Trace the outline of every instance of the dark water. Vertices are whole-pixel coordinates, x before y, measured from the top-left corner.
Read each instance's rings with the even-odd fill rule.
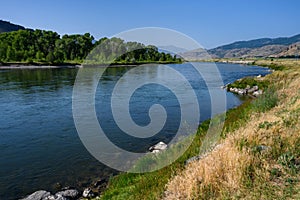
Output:
[[[87,186],[100,177],[111,176],[115,171],[103,165],[90,155],[82,144],[77,134],[72,116],[72,94],[74,82],[78,69],[41,69],[21,70],[0,70],[0,161],[0,199],[15,199],[40,189],[44,189],[55,192],[57,183],[63,186],[71,186],[82,188]],[[136,124],[143,126],[149,123],[148,111],[150,106],[156,103],[163,105],[170,114],[169,125],[159,134],[148,140],[135,140],[120,134],[110,114],[109,99],[106,94],[111,93],[116,81],[128,71],[130,67],[120,67],[107,69],[97,88],[102,91],[96,93],[96,109],[98,117],[106,131],[110,132],[111,138],[117,145],[123,148],[128,148],[132,151],[142,152],[155,142],[161,140],[168,142],[177,127],[177,116],[180,112],[176,98],[167,88],[157,85],[149,85],[140,88],[133,94],[130,103],[130,113]],[[206,83],[189,64],[169,65],[188,79],[200,102],[201,120],[209,118],[211,110],[211,103]],[[266,68],[227,64],[217,64],[225,84],[246,76],[257,75],[264,75],[270,72]],[[163,67],[151,66],[145,66],[147,73],[137,73],[132,77],[134,81],[134,76],[167,77]],[[242,101],[238,96],[226,92],[227,100],[227,109],[240,105]],[[206,63],[194,63],[200,67],[209,72],[211,65]],[[221,85],[217,84],[210,90],[217,93],[224,92],[220,89]],[[214,76],[212,72],[210,79],[214,83]],[[175,79],[173,84],[178,84]],[[86,84],[95,84],[87,82]]]

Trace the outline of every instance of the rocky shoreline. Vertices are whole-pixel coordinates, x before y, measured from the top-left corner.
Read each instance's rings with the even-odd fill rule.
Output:
[[[54,193],[44,190],[39,190],[32,193],[21,199],[19,200],[77,200],[93,198],[97,198],[106,188],[108,184],[109,178],[104,178],[106,179],[100,179],[96,181],[88,187],[81,191],[75,188],[71,187],[66,187],[59,190],[58,192]],[[165,150],[166,149],[168,145],[161,141],[153,146],[149,147],[149,153],[155,153],[155,154]]]
[[[93,198],[99,196],[107,187],[109,179],[109,177],[105,177],[107,178],[99,179],[95,181],[87,187],[80,189],[73,187],[66,187],[58,189],[57,191],[52,193],[48,191],[44,190],[40,190],[36,191],[31,194],[25,196],[25,197],[18,199],[21,200],[77,200]]]

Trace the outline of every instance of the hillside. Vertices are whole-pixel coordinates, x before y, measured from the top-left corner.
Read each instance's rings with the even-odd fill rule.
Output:
[[[291,57],[295,56],[299,57],[300,53],[300,42],[296,42],[298,43],[295,43],[291,45],[284,49],[285,50],[275,56],[278,57]]]
[[[4,32],[8,32],[20,30],[20,29],[23,30],[25,29],[25,27],[18,25],[16,25],[6,21],[0,20],[0,33]]]
[[[261,57],[293,57],[299,55],[300,47],[300,34],[291,37],[269,38],[265,38],[246,41],[240,41],[208,50],[207,51],[212,58],[238,58]],[[207,59],[207,55],[203,54],[203,49],[197,49],[192,51],[187,52],[180,54],[184,57],[189,60]]]

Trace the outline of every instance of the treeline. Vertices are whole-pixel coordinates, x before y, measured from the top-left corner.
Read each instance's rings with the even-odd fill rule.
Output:
[[[87,62],[95,64],[100,63],[106,63],[110,62],[119,63],[160,62],[181,62],[180,58],[161,52],[154,46],[146,46],[140,43],[134,42],[125,42],[121,39],[117,38],[102,38],[96,42],[93,36],[88,33],[82,35],[78,34],[74,35],[65,35],[61,37],[58,33],[52,31],[36,30],[20,30],[1,34],[0,35],[0,63],[44,63],[53,64],[76,63],[82,63],[88,55]],[[89,55],[91,51],[94,52],[90,55]]]

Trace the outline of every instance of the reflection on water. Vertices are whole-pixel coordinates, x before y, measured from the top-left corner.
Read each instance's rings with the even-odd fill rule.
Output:
[[[43,189],[55,191],[58,183],[63,186],[73,186],[81,188],[91,183],[98,177],[108,176],[116,172],[100,163],[89,154],[82,144],[77,134],[72,116],[72,96],[73,86],[78,69],[37,69],[23,70],[0,70],[0,150],[1,154],[0,161],[0,199],[14,199],[25,195],[39,189]],[[110,133],[110,138],[119,146],[137,152],[145,151],[151,145],[158,141],[168,142],[177,129],[177,122],[180,111],[177,100],[172,92],[163,86],[150,84],[140,88],[133,93],[130,103],[130,111],[133,121],[137,124],[143,126],[149,123],[148,109],[154,104],[162,104],[166,109],[169,117],[166,125],[161,133],[149,139],[140,140],[122,135],[115,125],[109,105],[110,99],[108,94],[111,93],[116,83],[131,67],[112,67],[105,71],[104,75],[98,84],[97,79],[89,79],[83,83],[89,86],[97,83],[96,106],[97,116],[106,131]],[[218,84],[213,85],[215,75],[211,74],[209,80],[214,87],[210,89],[212,94],[208,93],[206,83],[189,64],[170,65],[188,79],[197,96],[200,106],[200,116],[201,120],[209,118],[211,109],[210,95],[217,95],[223,92]],[[219,67],[224,83],[228,83],[248,75],[264,75],[268,73],[267,69],[258,67],[250,67],[228,64],[220,64]],[[130,77],[134,81],[137,77],[160,78],[171,78],[162,67],[148,65],[142,72],[138,71]],[[227,93],[227,107],[231,108],[240,104],[241,100],[231,93]],[[210,65],[205,63],[195,63],[210,72]],[[175,79],[173,84],[182,84]]]

